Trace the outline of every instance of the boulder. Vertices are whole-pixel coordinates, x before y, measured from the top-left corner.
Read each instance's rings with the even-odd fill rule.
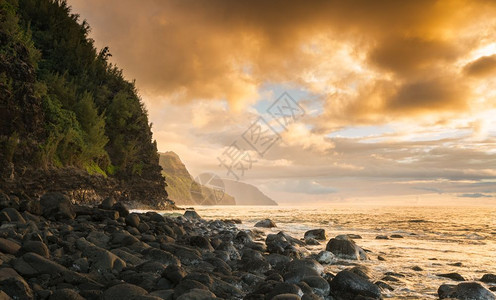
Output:
[[[10,297],[5,299],[9,299],[30,300],[35,298],[31,289],[24,279],[13,269],[9,268],[0,269],[0,290]]]
[[[189,242],[191,246],[206,250],[210,251],[214,251],[214,250],[208,238],[201,236],[191,236]]]
[[[184,294],[185,294],[189,292],[194,289],[198,289],[203,290],[208,292],[209,291],[208,287],[201,283],[195,280],[187,279],[185,279],[180,282],[174,289],[174,298],[177,299]]]
[[[129,216],[129,210],[125,204],[121,202],[118,202],[114,204],[111,209],[117,211],[118,211],[120,217],[124,217],[125,218],[128,214]]]
[[[49,300],[84,300],[86,299],[79,294],[79,293],[72,289],[65,288],[63,289],[59,289],[54,291],[52,295],[47,299]]]
[[[440,286],[438,290],[438,295],[440,299],[452,298],[462,300],[492,300],[496,299],[493,293],[484,287],[480,284],[475,282],[464,282],[457,285],[451,285],[445,284]]]
[[[194,210],[186,210],[184,214],[184,217],[188,219],[201,219],[200,215]]]
[[[146,295],[147,291],[141,287],[131,284],[127,283],[118,284],[113,286],[109,288],[104,292],[103,299],[106,300],[129,300],[136,299],[140,296]]]
[[[24,242],[20,250],[22,254],[23,253],[33,252],[38,254],[46,258],[49,258],[50,256],[49,250],[45,243],[41,241],[27,241],[25,242]]]
[[[147,248],[142,252],[143,256],[149,259],[157,261],[162,263],[166,265],[174,265],[181,266],[181,263],[179,259],[175,256],[169,252],[160,249],[152,248]]]
[[[117,203],[114,197],[106,197],[101,203],[99,207],[106,210],[111,210],[116,203]]]
[[[461,275],[457,273],[447,273],[443,274],[436,274],[437,276],[445,278],[448,278],[455,281],[465,281],[465,278]]]
[[[381,295],[379,287],[375,285],[368,280],[350,271],[345,270],[340,272],[334,277],[330,283],[331,294],[339,300],[344,299],[353,299],[358,296],[369,297],[365,299],[381,299]]]
[[[329,264],[333,263],[337,260],[335,255],[332,252],[328,251],[322,251],[315,255],[315,258],[319,263],[324,264]]]
[[[12,254],[14,255],[20,250],[21,246],[17,243],[8,239],[0,238],[0,252],[8,254]]]
[[[255,227],[270,228],[277,227],[275,223],[271,220],[269,219],[265,219],[260,221],[259,221],[253,226]]]
[[[73,206],[71,202],[68,197],[60,193],[47,193],[42,196],[40,200],[41,205],[43,209],[42,215],[46,218],[53,220],[74,219],[76,215],[74,211]]]
[[[305,240],[309,239],[322,240],[326,240],[326,234],[325,229],[314,229],[305,232],[304,237]]]
[[[290,294],[295,295],[299,297],[303,296],[303,292],[299,286],[295,284],[291,283],[281,282],[280,283],[276,283],[271,290],[266,296],[266,299],[274,299],[277,295]]]
[[[496,284],[496,275],[494,274],[485,274],[485,276],[484,274],[480,280],[481,282],[490,283]]]
[[[356,245],[356,243],[346,235],[340,235],[335,238],[331,239],[326,246],[326,250],[331,252],[337,257],[342,259],[359,260],[364,260],[368,259],[367,255],[363,249]]]
[[[131,213],[125,217],[125,221],[127,225],[133,227],[138,228],[138,227],[140,223],[140,218],[138,214],[134,213]]]
[[[330,286],[327,280],[319,276],[309,276],[304,278],[301,280],[310,286],[314,294],[324,297],[329,295],[330,291]]]
[[[188,291],[175,299],[178,300],[200,300],[219,299],[213,293],[207,290],[195,288]]]
[[[91,260],[91,269],[97,270],[99,272],[116,270],[118,272],[122,271],[122,269],[126,267],[126,263],[116,255],[105,249],[99,247],[89,242],[85,238],[81,238],[76,241],[76,247],[81,250],[83,255]]]
[[[18,259],[14,263],[14,269],[23,276],[34,277],[44,274],[50,274],[48,275],[58,276],[62,275],[65,282],[72,283],[83,283],[92,282],[91,280],[84,276],[78,273],[69,270],[63,266],[53,261],[32,252],[30,252],[23,255]]]

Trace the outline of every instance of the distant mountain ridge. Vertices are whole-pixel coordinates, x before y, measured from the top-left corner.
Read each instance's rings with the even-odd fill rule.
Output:
[[[178,205],[196,205],[200,204],[209,205],[277,205],[277,203],[266,195],[261,192],[258,188],[249,184],[225,179],[219,184],[224,186],[225,192],[223,195],[215,195],[215,190],[201,185],[195,182],[188,170],[177,154],[171,151],[160,153],[159,163],[163,170],[162,173],[166,179],[167,185],[166,189],[170,199],[174,201]]]
[[[169,151],[164,153],[160,153],[159,163],[162,168],[162,174],[166,179],[167,185],[166,189],[170,200],[174,201],[177,205],[236,205],[235,198],[227,194],[221,195],[215,190],[196,183],[184,164],[176,153]]]
[[[258,189],[257,187],[247,183],[227,179],[223,179],[224,184],[226,193],[235,197],[237,205],[278,205],[277,203]]]

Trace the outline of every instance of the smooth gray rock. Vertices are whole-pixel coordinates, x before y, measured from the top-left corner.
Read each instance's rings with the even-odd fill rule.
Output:
[[[371,282],[364,278],[350,271],[345,270],[338,273],[333,279],[330,283],[331,294],[338,299],[352,299],[358,296],[368,297],[372,299],[381,299],[381,295],[379,287],[378,287]]]
[[[438,294],[440,299],[452,298],[462,300],[492,300],[496,299],[494,294],[480,284],[475,282],[464,282],[457,285],[441,285],[438,290]]]
[[[269,219],[265,219],[260,221],[259,221],[253,226],[255,227],[270,228],[277,227],[275,223],[271,220]]]

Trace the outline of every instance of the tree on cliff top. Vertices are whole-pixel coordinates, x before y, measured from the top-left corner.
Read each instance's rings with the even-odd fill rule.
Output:
[[[126,180],[136,178],[164,182],[159,167],[156,143],[152,139],[152,134],[146,110],[137,93],[134,83],[124,79],[122,71],[107,61],[110,54],[107,47],[98,52],[88,34],[90,29],[86,21],[80,22],[79,16],[71,13],[66,1],[54,0],[0,0],[0,97],[1,119],[0,144],[8,155],[1,154],[3,160],[18,166],[28,164],[41,167],[56,167],[73,166]]]

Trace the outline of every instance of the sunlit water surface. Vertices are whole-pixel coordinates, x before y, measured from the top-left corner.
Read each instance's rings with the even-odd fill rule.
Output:
[[[387,282],[395,288],[393,292],[384,293],[385,297],[395,299],[437,299],[437,288],[444,283],[457,284],[449,279],[439,277],[434,274],[458,272],[468,280],[479,280],[484,273],[496,273],[496,208],[492,207],[381,207],[333,206],[298,206],[276,207],[254,206],[196,206],[196,210],[204,219],[227,219],[234,218],[242,220],[242,224],[236,225],[241,229],[253,229],[256,222],[262,219],[269,218],[277,224],[278,228],[262,229],[267,233],[276,233],[282,230],[297,238],[303,238],[304,232],[310,229],[325,228],[328,239],[340,234],[358,234],[363,238],[355,240],[358,245],[370,251],[371,260],[359,263],[369,267],[373,272],[374,280],[380,280],[385,272],[390,271],[405,274],[400,282]],[[377,240],[376,235],[390,235],[399,234],[405,238],[385,240]],[[307,246],[310,253],[325,250],[326,242],[319,246]],[[348,266],[331,265],[326,267],[329,272],[336,273]],[[413,266],[420,266],[424,271],[412,271]],[[384,257],[386,261],[378,261],[378,255]],[[461,263],[461,266],[452,266],[453,263]]]

